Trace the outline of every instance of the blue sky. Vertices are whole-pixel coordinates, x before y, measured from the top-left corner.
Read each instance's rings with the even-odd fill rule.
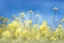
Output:
[[[20,12],[25,12],[25,13],[27,16],[28,10],[33,10],[34,13],[33,16],[37,15],[35,14],[40,14],[41,15],[40,20],[40,21],[44,20],[48,20],[46,21],[51,22],[52,21],[52,17],[54,14],[54,12],[52,8],[56,6],[57,8],[58,6],[58,10],[56,16],[56,21],[59,21],[63,16],[64,18],[64,1],[62,0],[0,0],[0,16],[4,16],[10,18],[11,20],[12,15],[16,14],[14,15],[19,16]],[[28,17],[26,17],[26,18],[27,18]]]

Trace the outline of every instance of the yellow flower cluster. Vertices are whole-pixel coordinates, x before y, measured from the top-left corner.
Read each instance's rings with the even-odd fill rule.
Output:
[[[50,26],[48,26],[47,21],[43,21],[42,25],[39,28],[37,24],[34,24],[33,26],[31,26],[31,29],[30,28],[27,28],[28,26],[29,25],[32,24],[32,21],[31,20],[25,21],[25,23],[24,23],[25,25],[24,26],[20,22],[17,21],[14,21],[8,25],[5,30],[3,29],[4,31],[1,32],[0,30],[1,35],[2,34],[2,37],[9,38],[11,37],[11,38],[16,38],[17,39],[17,38],[20,38],[24,40],[26,39],[26,40],[40,40],[40,39],[56,40],[62,38],[63,37],[63,32],[62,29],[63,28],[62,25],[59,25],[58,28],[54,31],[53,30],[50,30]],[[27,24],[29,24],[27,25]],[[38,27],[38,28],[37,27]]]
[[[4,24],[0,24],[6,28],[4,29],[5,28],[0,28],[0,37],[8,39],[8,38],[11,39],[19,39],[19,38],[23,40],[33,40],[31,41],[35,40],[33,41],[44,39],[42,40],[47,40],[51,41],[49,40],[56,41],[59,39],[62,39],[63,41],[64,35],[64,31],[62,30],[64,30],[61,24],[59,25],[58,26],[55,30],[52,30],[51,26],[48,25],[47,21],[43,21],[41,25],[37,24],[33,24],[32,20],[28,20],[24,21],[23,25],[22,23],[18,21],[16,21],[20,19],[16,18],[17,20],[12,21],[12,22],[5,27]],[[62,21],[64,21],[63,18]],[[20,13],[23,14],[25,13]],[[7,19],[6,18],[6,20],[7,20]]]
[[[11,36],[12,34],[8,31],[6,29],[6,31],[2,33],[2,36],[6,38],[12,37]]]
[[[46,34],[46,37],[49,30],[49,26],[47,26],[47,21],[43,21],[43,23],[40,27],[40,33],[41,31],[43,35]]]

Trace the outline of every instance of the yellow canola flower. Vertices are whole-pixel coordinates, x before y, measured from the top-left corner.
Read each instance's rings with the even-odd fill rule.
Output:
[[[3,22],[8,22],[10,20],[8,18],[4,18]]]
[[[6,27],[6,24],[1,24],[2,27]]]
[[[60,36],[61,38],[63,34],[61,30],[62,29],[58,29],[57,27],[56,32],[60,39]]]
[[[47,25],[47,21],[43,21],[43,23],[40,27],[40,31],[44,38],[45,37],[49,37],[50,35],[49,28],[51,28]]]
[[[21,12],[20,15],[21,18],[24,18],[25,17],[25,13],[23,12]]]
[[[30,34],[31,39],[34,40],[36,35],[35,31],[31,31]]]
[[[64,18],[63,19],[62,17],[61,22],[64,22]]]
[[[56,41],[58,39],[53,36],[49,39],[52,40]]]
[[[12,37],[10,36],[12,35],[7,29],[6,31],[2,33],[2,36],[6,38]]]
[[[24,22],[24,26],[26,29],[30,29],[32,24],[32,20],[27,20],[25,21]]]
[[[47,25],[47,21],[43,21],[43,25]]]
[[[48,30],[45,34],[46,37],[49,38],[51,34]]]
[[[4,28],[0,28],[0,37],[2,35],[3,29]]]
[[[49,28],[49,26],[47,26],[47,21],[43,21],[43,23],[40,27],[40,30],[48,30]]]
[[[48,31],[49,30],[49,26],[47,26],[47,22],[45,20],[42,25],[40,27],[40,31],[42,31],[44,33]]]
[[[36,40],[40,40],[41,36],[40,32],[39,34],[38,32],[36,35]]]
[[[19,27],[20,23],[16,21],[14,21],[10,24],[15,27]]]
[[[18,21],[21,19],[17,17],[16,18],[15,16],[15,20]]]
[[[22,32],[26,34],[28,33],[28,30],[26,29]]]
[[[17,28],[19,29],[16,29],[15,34],[14,34],[17,38],[21,36],[21,31],[22,33],[21,28]]]
[[[59,32],[60,34],[61,30],[57,28],[56,31],[58,34]]]
[[[48,30],[47,26],[41,25],[40,28],[40,30]]]
[[[56,41],[57,40],[57,36],[56,32],[53,32],[50,37],[50,40],[52,40]]]
[[[23,30],[21,33],[21,36],[19,36],[23,39],[26,39],[28,34],[28,31],[27,30]]]
[[[62,36],[63,35],[62,28],[63,30],[62,25],[58,25],[58,29],[57,27],[56,32],[58,36]]]
[[[10,30],[16,30],[20,25],[20,23],[16,21],[14,21],[8,25],[7,28]]]
[[[61,23],[59,26],[58,24],[58,28],[61,29],[62,27]]]

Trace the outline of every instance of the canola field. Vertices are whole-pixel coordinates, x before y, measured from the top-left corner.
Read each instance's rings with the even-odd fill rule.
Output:
[[[14,15],[13,14],[11,18],[14,20],[12,21],[9,19],[5,17],[1,16],[0,17],[0,43],[64,43],[64,29],[61,23],[63,23],[64,22],[64,18],[62,18],[60,22],[57,27],[57,28],[54,29],[56,30],[52,30],[55,28],[53,28],[50,26],[49,25],[47,21],[42,21],[41,25],[38,24],[39,19],[37,18],[37,23],[35,24],[33,24],[33,21],[31,19],[31,14],[33,14],[32,10],[29,11],[29,17],[30,15],[29,20],[25,20],[24,18],[25,16],[24,12],[21,12],[19,17],[17,17]],[[35,17],[40,17],[39,16],[38,13]],[[9,21],[10,23],[8,23]],[[54,18],[53,17],[53,19],[54,19]],[[10,22],[10,21],[11,21],[12,22]]]

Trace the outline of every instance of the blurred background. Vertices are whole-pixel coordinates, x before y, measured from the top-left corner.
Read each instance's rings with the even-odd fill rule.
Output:
[[[64,17],[64,1],[62,0],[0,0],[0,16],[3,16],[8,18],[12,20],[12,15],[17,15],[15,16],[19,17],[19,15],[22,11],[23,12],[26,14],[25,20],[29,19],[28,16],[28,11],[30,10],[34,11],[32,12],[34,13],[32,19],[34,24],[36,22],[34,18],[35,15],[38,14],[40,15],[39,22],[41,24],[43,20],[46,20],[50,23],[48,24],[52,24],[54,13],[54,12],[53,8],[56,7],[58,8],[57,12],[55,16],[55,22],[57,27],[57,23],[61,20],[60,19]]]

